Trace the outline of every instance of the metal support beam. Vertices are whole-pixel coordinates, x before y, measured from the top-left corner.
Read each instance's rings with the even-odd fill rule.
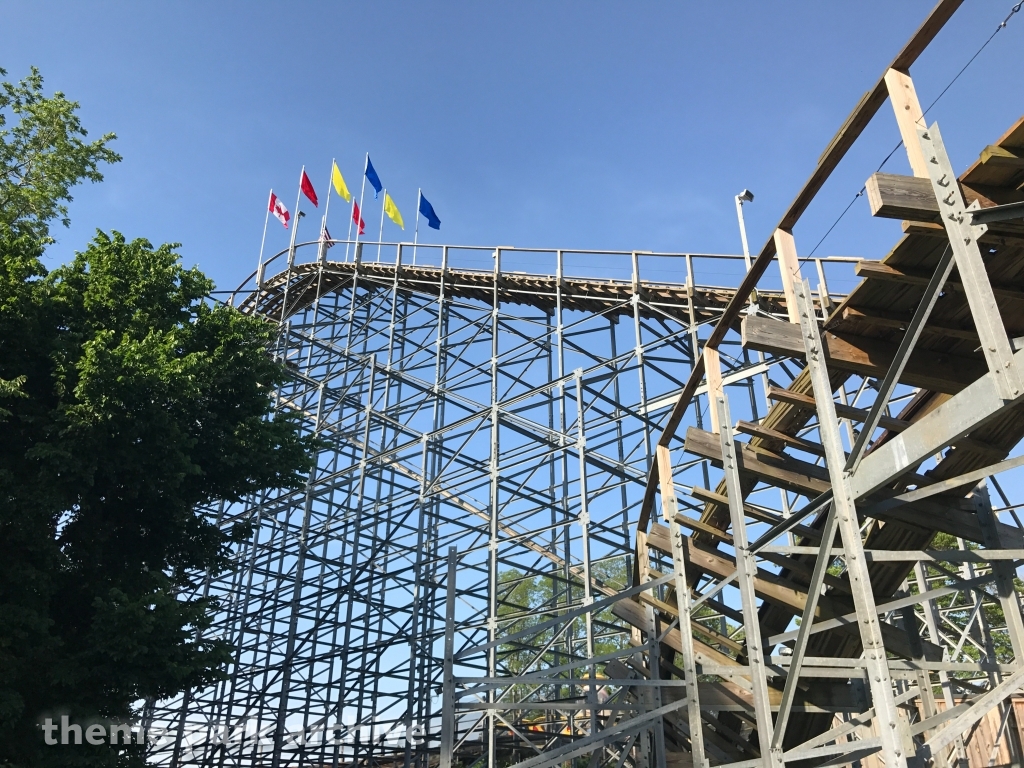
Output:
[[[857,623],[860,631],[873,706],[876,712],[877,729],[881,739],[883,759],[889,768],[907,768],[907,756],[903,747],[904,737],[898,731],[902,726],[896,707],[883,639],[865,557],[853,494],[848,476],[842,469],[846,459],[841,440],[819,329],[814,316],[809,283],[805,280],[798,286],[797,297],[806,356],[811,376],[822,444],[825,450],[834,496],[833,505],[846,554],[849,582],[857,614],[862,619]]]
[[[756,570],[755,558],[749,547],[743,503],[743,495],[727,397],[722,395],[714,402],[722,429],[720,434],[723,463],[728,494],[734,546],[736,554],[737,585],[740,592],[746,642],[745,649],[750,667],[755,719],[763,768],[782,768],[781,751],[772,748],[773,726],[765,672],[765,662],[754,585]]]

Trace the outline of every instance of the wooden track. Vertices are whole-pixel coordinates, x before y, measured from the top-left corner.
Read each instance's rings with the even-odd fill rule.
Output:
[[[863,280],[834,310],[823,325],[823,340],[833,356],[827,367],[833,392],[855,374],[883,378],[900,339],[948,242],[944,228],[925,217],[922,221],[903,221],[904,236],[881,262],[864,261],[857,269]],[[902,382],[921,389],[869,449],[875,450],[987,372],[964,292],[955,268],[903,375]],[[826,469],[792,455],[797,448],[812,454],[822,452],[795,435],[816,416],[809,372],[804,368],[786,391],[775,393],[775,403],[759,424],[739,427],[750,436],[746,443],[739,443],[743,494],[747,495],[758,482],[785,488],[811,498],[829,487]],[[922,550],[941,532],[980,542],[983,536],[974,516],[959,504],[955,493],[930,502],[904,505],[870,528],[863,547],[874,550]],[[987,466],[1006,457],[1024,435],[1024,406],[1015,407],[951,445],[927,476],[911,475],[875,495],[881,498],[903,490],[911,481],[923,486]],[[979,241],[1003,321],[1010,336],[1024,336],[1024,225],[1020,222],[994,227]],[[1022,117],[959,178],[969,200],[973,190],[984,190],[987,196],[973,195],[985,207],[1024,200],[1024,142],[1024,121]],[[762,573],[755,586],[763,603],[759,618],[763,636],[781,633],[802,610],[814,555],[773,556],[772,561],[783,566],[777,577]],[[715,488],[695,494],[706,502],[688,540],[688,578],[693,584],[702,572],[726,576],[733,566],[716,565],[714,552],[732,541],[725,480]],[[748,349],[803,358],[800,327],[769,318],[752,317],[744,320],[743,344]],[[862,649],[859,633],[839,629],[812,635],[806,652],[813,657],[857,657]],[[870,567],[871,585],[877,604],[892,598],[913,566],[908,562],[874,562]],[[885,217],[929,207],[927,198],[888,207],[886,202],[901,189],[928,184],[927,179],[881,180],[873,211]],[[785,749],[833,727],[832,714],[815,714],[813,705],[788,724]],[[686,451],[721,466],[719,435],[691,428],[686,435]],[[671,556],[666,527],[644,521],[637,536],[641,559],[649,547]],[[849,610],[848,586],[833,582],[822,596],[818,615]],[[715,663],[745,664],[744,656],[721,644],[713,649]],[[736,761],[756,753],[757,741],[729,746]],[[615,613],[644,632],[643,615],[622,607]],[[677,615],[674,607],[661,603],[661,620],[669,622]],[[722,719],[723,731],[740,731],[740,719]],[[1018,531],[1007,528],[1003,533],[1015,538],[1011,546],[1023,546]],[[825,512],[807,525],[813,531],[822,529]],[[887,651],[900,653],[901,643],[886,640]],[[682,745],[686,740],[678,731],[666,737]],[[798,544],[816,544],[815,537],[804,535]],[[961,487],[959,499],[971,491]]]
[[[363,290],[390,290],[397,286],[394,264],[328,261],[323,264],[304,263],[266,279],[262,291],[245,296],[239,305],[243,311],[259,313],[274,320],[287,318],[311,305],[316,299],[350,287],[356,279]],[[632,283],[627,280],[607,280],[564,278],[560,281],[552,276],[503,271],[499,277],[499,298],[502,303],[531,307],[549,313],[555,310],[559,288],[563,309],[615,316],[632,313]],[[398,269],[397,291],[437,298],[443,276],[446,298],[478,300],[490,304],[493,298],[494,272],[403,265]],[[714,317],[728,304],[736,289],[658,283],[641,281],[642,316],[656,316],[659,312],[686,319],[691,300],[697,321]],[[762,310],[785,313],[785,300],[780,291],[759,293]],[[287,286],[287,307],[281,312]]]

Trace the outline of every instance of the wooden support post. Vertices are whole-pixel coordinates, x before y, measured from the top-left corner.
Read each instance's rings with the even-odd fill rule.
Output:
[[[790,323],[800,323],[800,315],[797,311],[797,294],[793,287],[800,281],[800,262],[797,258],[797,244],[793,237],[793,232],[782,229],[775,229],[775,252],[778,258],[778,267],[782,280],[782,290],[785,294],[785,309],[790,315]]]
[[[794,286],[800,279],[800,270],[794,238],[790,231],[779,228],[775,230],[774,237],[775,245],[780,268],[782,284],[786,299],[788,316],[791,323],[799,323]]]
[[[925,127],[922,111],[912,79],[908,73],[891,68],[886,71],[884,79],[895,114],[896,119],[914,176],[927,179],[929,177],[926,160],[917,137],[916,129]]]
[[[707,396],[709,404],[709,413],[711,420],[711,432],[718,434],[721,430],[718,410],[715,405],[717,399],[724,396],[724,390],[722,378],[720,358],[718,350],[709,346],[705,346],[703,353],[705,364],[707,383]]]

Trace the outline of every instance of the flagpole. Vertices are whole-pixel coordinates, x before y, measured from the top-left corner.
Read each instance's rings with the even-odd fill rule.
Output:
[[[329,174],[329,178],[327,187],[325,209],[322,219],[320,242],[318,249],[318,261],[325,261],[327,248],[325,244],[329,207],[331,196],[333,170],[335,159],[332,157],[331,171]]]
[[[416,209],[416,216],[414,238],[414,247],[412,264],[416,265],[416,258],[418,239],[418,227],[419,211],[422,195],[422,189],[419,187]]]
[[[352,238],[352,228],[355,215],[355,209],[356,203],[353,195],[351,206],[350,204],[350,217],[348,233],[346,241],[346,247],[345,262],[347,263],[350,245]],[[357,228],[357,234],[358,232],[358,226]]]
[[[380,260],[383,226],[387,196],[387,191],[384,187],[383,192],[382,207],[380,225],[380,229],[378,241],[378,247],[377,262],[381,261]]]
[[[290,269],[294,262],[296,237],[299,221],[301,217],[299,208],[302,194],[301,185],[302,178],[304,174],[304,164],[300,173],[300,181],[295,208],[294,227],[293,225],[289,248],[288,268]]]
[[[359,218],[362,218],[366,178],[366,172],[369,160],[367,151],[365,156],[363,180],[362,180],[359,204]],[[360,227],[358,220],[356,223],[355,247],[353,255],[354,261],[358,257],[359,234]]]
[[[268,226],[270,207],[270,203],[273,193],[271,188],[268,194],[268,201],[267,210],[265,213],[265,221],[258,263],[256,278],[256,285],[257,293],[261,290],[262,284],[263,257],[266,235]]]
[[[352,232],[352,226],[354,211],[354,207],[355,203],[354,198],[350,193],[350,198],[352,198],[352,203],[350,206],[350,212],[348,228],[348,234],[346,240],[346,246],[345,261],[347,262],[351,238]]]

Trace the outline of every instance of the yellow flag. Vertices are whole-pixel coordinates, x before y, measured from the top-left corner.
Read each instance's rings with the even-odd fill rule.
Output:
[[[340,196],[347,202],[351,202],[351,196],[344,179],[335,162],[333,163],[332,176],[332,181],[334,188],[339,196]]]
[[[390,219],[404,230],[404,223],[400,212],[394,202],[389,193],[385,192],[384,211]]]

